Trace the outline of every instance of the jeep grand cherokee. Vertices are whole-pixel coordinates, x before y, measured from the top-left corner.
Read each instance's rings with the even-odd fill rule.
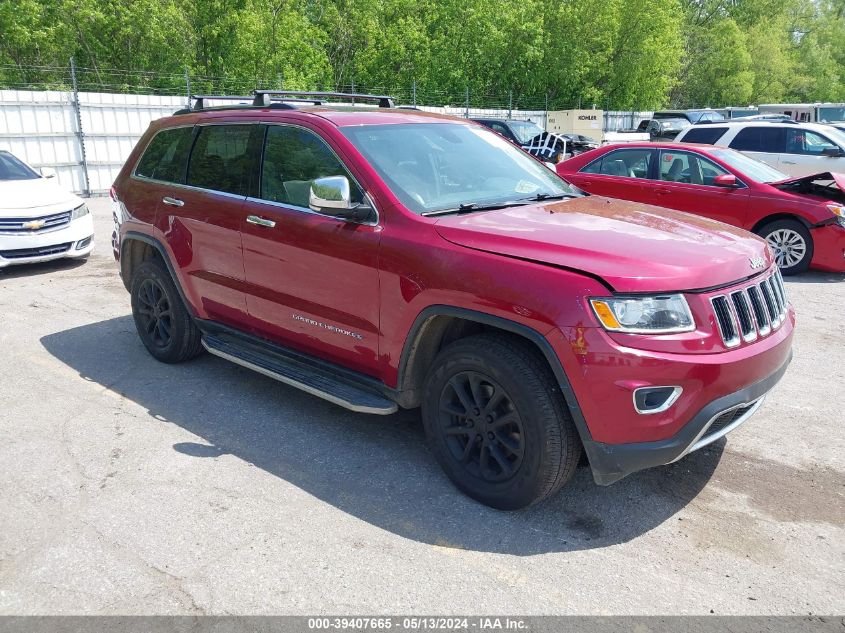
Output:
[[[207,351],[352,410],[380,414],[418,406],[433,453],[456,486],[475,499],[501,509],[521,508],[549,497],[571,477],[584,450],[597,483],[607,485],[635,471],[673,461],[718,439],[749,418],[790,362],[794,317],[770,250],[762,240],[738,228],[673,211],[583,194],[502,137],[472,122],[410,110],[293,104],[278,94],[257,91],[254,105],[191,109],[154,122],[135,148],[112,188],[118,225],[113,245],[141,341],[156,359],[173,364]]]

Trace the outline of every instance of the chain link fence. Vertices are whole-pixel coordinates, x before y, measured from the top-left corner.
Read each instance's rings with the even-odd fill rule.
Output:
[[[158,72],[76,67],[72,60],[68,67],[0,65],[0,148],[10,151],[36,168],[47,167],[56,170],[60,185],[84,195],[106,193],[135,144],[151,122],[189,104],[189,95],[251,95],[254,89],[287,89],[282,77],[252,81],[239,79],[196,77],[187,72]],[[503,95],[475,93],[466,88],[461,95],[450,91],[420,90],[413,81],[409,86],[318,85],[308,88],[318,90],[392,95],[398,104],[459,117],[530,120],[543,128],[547,128],[549,111],[574,108],[580,105],[530,101],[519,98],[512,90]],[[643,118],[652,116],[650,112],[615,112],[604,110],[604,130],[632,128]]]

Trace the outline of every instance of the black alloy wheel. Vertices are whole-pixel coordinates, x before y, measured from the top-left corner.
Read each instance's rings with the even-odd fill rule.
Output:
[[[510,397],[503,387],[486,375],[475,371],[465,371],[453,376],[442,389],[439,404],[439,421],[447,438],[448,453],[470,474],[489,482],[500,482],[512,478],[520,468],[525,450],[523,425],[520,417]]]

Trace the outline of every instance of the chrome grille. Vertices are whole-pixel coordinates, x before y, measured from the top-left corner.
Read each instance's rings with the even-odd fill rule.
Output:
[[[711,302],[720,334],[725,345],[730,348],[739,345],[741,341],[749,342],[768,335],[782,324],[786,318],[788,303],[780,271],[776,268],[769,276],[758,282],[723,295],[718,295],[711,298]]]
[[[69,224],[72,214],[71,210],[44,216],[25,218],[0,218],[0,234],[38,234],[61,228]]]

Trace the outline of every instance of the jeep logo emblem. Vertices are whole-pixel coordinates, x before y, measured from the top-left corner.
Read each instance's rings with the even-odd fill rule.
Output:
[[[753,269],[761,268],[765,266],[765,260],[763,256],[759,256],[757,257],[753,257],[749,258],[750,267]]]

